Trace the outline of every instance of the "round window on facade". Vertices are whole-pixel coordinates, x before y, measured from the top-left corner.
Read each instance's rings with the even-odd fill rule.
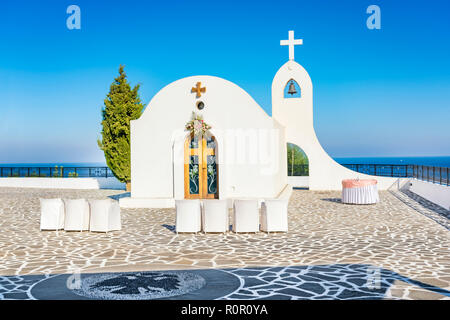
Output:
[[[197,104],[197,108],[200,110],[204,109],[205,106],[203,102],[201,101],[200,100]]]

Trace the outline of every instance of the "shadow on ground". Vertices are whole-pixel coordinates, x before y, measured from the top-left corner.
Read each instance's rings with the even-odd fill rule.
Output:
[[[241,276],[244,282],[243,288],[225,298],[230,299],[309,299],[313,300],[342,299],[384,299],[390,287],[397,281],[401,281],[417,287],[418,290],[428,291],[450,297],[450,291],[402,276],[389,270],[366,264],[334,264],[330,265],[304,266],[260,268],[246,268],[229,270],[234,274]]]
[[[0,299],[124,299],[128,300],[157,299],[163,297],[167,299],[225,299],[260,300],[269,299],[273,300],[296,299],[321,300],[350,300],[395,298],[399,299],[408,297],[388,295],[389,290],[397,280],[413,286],[415,291],[422,291],[424,299],[436,299],[436,293],[445,297],[450,297],[450,291],[409,278],[389,270],[366,264],[332,264],[330,265],[271,267],[189,270],[104,273],[73,275],[69,274],[38,276],[0,276]],[[73,288],[69,285],[76,284],[79,278],[78,286]],[[183,288],[181,295],[179,288]]]
[[[131,196],[131,193],[129,192],[124,192],[126,193],[121,193],[116,195],[112,195],[108,196],[110,198],[117,201],[122,198],[129,197]]]
[[[342,203],[342,200],[339,198],[323,198],[320,200],[325,201],[337,203]]]
[[[176,233],[176,226],[174,225],[170,225],[164,224],[161,226],[167,229],[173,233]]]
[[[398,199],[411,208],[423,215],[433,220],[444,227],[448,230],[450,230],[450,211],[431,202],[408,190],[400,190],[396,191],[390,190],[389,192]]]

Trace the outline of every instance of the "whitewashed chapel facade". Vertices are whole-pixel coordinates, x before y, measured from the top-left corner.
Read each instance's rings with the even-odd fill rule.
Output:
[[[194,76],[181,79],[169,84],[155,95],[139,119],[131,121],[131,196],[120,200],[122,207],[174,207],[175,199],[196,198],[217,198],[221,199],[252,198],[264,199],[289,196],[291,187],[287,183],[287,142],[292,143],[303,149],[309,159],[309,189],[314,190],[340,190],[342,179],[369,177],[341,166],[328,156],[318,141],[313,125],[313,86],[307,71],[294,60],[294,45],[301,45],[303,41],[294,39],[294,32],[289,31],[289,40],[281,40],[281,45],[289,45],[289,60],[277,72],[272,83],[272,118],[267,114],[246,91],[230,81],[212,76]],[[194,136],[185,127],[193,112],[202,117],[211,128],[203,137]],[[379,189],[386,189],[397,181],[393,178],[370,177],[378,179]],[[295,93],[285,94],[288,88],[294,88]]]

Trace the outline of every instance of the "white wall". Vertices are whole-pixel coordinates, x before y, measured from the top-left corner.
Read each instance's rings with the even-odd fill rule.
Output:
[[[280,124],[277,120],[272,118],[274,124],[274,128],[280,131],[279,144],[280,144],[279,148],[278,159],[280,174],[276,175],[274,181],[275,190],[285,189],[286,185],[288,184],[287,169],[287,151],[286,136],[285,127]]]
[[[369,178],[376,179],[380,190],[398,186],[399,179],[393,178],[371,176],[353,171],[338,164],[323,149],[315,133],[313,122],[313,87],[311,79],[305,69],[295,61],[289,61],[280,68],[272,81],[272,118],[268,116],[249,94],[235,84],[221,78],[209,76],[195,76],[178,80],[165,87],[155,95],[140,118],[131,122],[131,199],[122,201],[132,207],[133,198],[139,200],[139,206],[150,205],[160,205],[171,206],[174,199],[184,198],[184,143],[187,133],[184,128],[193,111],[204,116],[204,120],[211,125],[219,147],[216,151],[219,162],[219,198],[254,197],[276,197],[288,182],[287,174],[286,143],[291,142],[303,149],[309,159],[309,174],[308,185],[311,190],[341,190],[341,180],[352,178]],[[234,138],[227,135],[232,130],[270,130],[277,131],[277,149],[272,151],[277,170],[268,173],[267,165],[249,162],[237,163],[234,157],[241,154],[231,143]],[[301,89],[301,98],[284,99],[284,88],[290,79],[295,79]],[[201,82],[202,87],[206,87],[206,91],[199,99],[191,90],[197,82]],[[268,146],[273,139],[259,137],[260,146]],[[247,151],[251,154],[261,154],[259,149],[253,150],[254,145],[250,144]],[[198,101],[204,102],[205,108],[200,111],[195,107]]]
[[[192,112],[203,115],[205,122],[212,126],[211,133],[215,136],[218,148],[219,198],[238,197],[274,197],[286,186],[286,172],[284,162],[280,165],[280,154],[285,158],[284,127],[273,121],[246,91],[227,80],[210,76],[195,76],[178,80],[170,84],[157,93],[151,101],[140,118],[131,122],[131,197],[138,199],[148,198],[155,199],[177,199],[184,198],[184,142],[188,133],[184,129],[185,125],[191,118]],[[271,146],[270,154],[274,167],[262,161],[260,156],[265,146]],[[238,139],[247,136],[257,136],[257,143],[249,143],[240,151]],[[201,82],[202,87],[206,87],[206,91],[199,99],[191,90],[197,82]],[[205,108],[201,111],[195,106],[198,101],[204,102]],[[246,156],[240,159],[243,154],[251,154],[256,156],[256,162]]]
[[[21,178],[8,177],[4,178],[0,178],[0,187],[29,188],[39,188],[62,189],[117,189],[121,190],[125,189],[125,184],[118,181],[115,177],[101,178],[49,178],[33,177]]]
[[[309,186],[310,190],[342,190],[341,181],[344,179],[356,179],[354,178],[367,179],[369,178],[378,180],[378,189],[383,190],[390,188],[399,179],[395,178],[372,176],[356,172],[342,166],[333,160],[322,147],[315,133],[313,122],[313,87],[311,79],[305,69],[299,64],[294,61],[288,61],[279,70],[275,76],[272,83],[272,112],[273,118],[285,126],[286,138],[286,142],[293,143],[300,147],[308,157],[309,165]],[[301,98],[284,98],[284,89],[286,85],[293,78],[299,85],[301,89]]]
[[[309,186],[309,176],[288,176],[287,178],[288,184],[295,188],[308,188]]]
[[[446,210],[450,210],[450,187],[419,180],[415,179],[410,180],[409,190],[414,193],[446,209]]]

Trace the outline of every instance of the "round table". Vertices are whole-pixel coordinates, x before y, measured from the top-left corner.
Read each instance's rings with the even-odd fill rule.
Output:
[[[342,181],[342,203],[355,204],[373,204],[379,202],[379,197],[377,187],[377,180],[373,179],[347,179]]]

